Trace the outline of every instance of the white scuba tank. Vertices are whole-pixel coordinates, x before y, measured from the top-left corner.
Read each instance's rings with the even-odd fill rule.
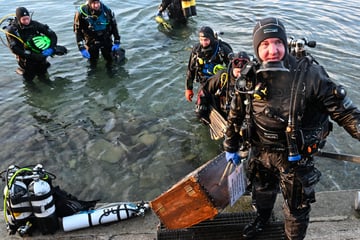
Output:
[[[119,221],[134,217],[139,215],[139,210],[138,206],[132,203],[120,203],[122,204],[113,205],[109,207],[103,208],[82,212],[69,216],[63,217],[62,221],[63,231],[70,231],[74,230],[107,223],[112,222]]]
[[[15,181],[12,185],[9,192],[8,193],[8,188],[9,187],[5,186],[4,191],[4,196],[7,197],[6,202],[6,211],[5,213],[9,224],[14,225],[16,221],[20,221],[25,220],[32,215],[30,204],[27,198],[28,196],[27,186],[21,181]],[[18,210],[16,209],[21,209],[19,208],[24,209],[28,208],[30,210],[26,211]]]
[[[36,179],[29,184],[28,188],[30,195],[31,203],[35,217],[40,229],[43,234],[54,233],[58,228],[58,221],[56,215],[55,206],[55,202],[52,194],[51,193],[51,187],[48,182],[40,179]]]

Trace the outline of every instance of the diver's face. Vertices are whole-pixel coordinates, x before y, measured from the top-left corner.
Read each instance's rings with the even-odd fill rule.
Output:
[[[100,8],[101,4],[100,1],[95,1],[90,4],[91,9],[96,10],[96,11],[101,9]]]
[[[20,18],[20,23],[25,26],[29,25],[31,20],[30,16],[24,16]]]
[[[211,42],[211,40],[209,38],[205,37],[199,37],[199,41],[201,46],[205,48],[209,46]]]
[[[285,48],[283,41],[279,38],[270,38],[263,40],[260,44],[258,48],[258,52],[260,60],[266,62],[271,62],[280,61],[284,58],[286,49]]]

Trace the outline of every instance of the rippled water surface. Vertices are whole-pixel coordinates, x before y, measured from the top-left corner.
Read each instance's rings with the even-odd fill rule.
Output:
[[[50,26],[58,34],[58,44],[66,46],[70,53],[49,59],[52,65],[49,70],[51,83],[36,82],[35,87],[26,86],[15,72],[17,64],[9,49],[1,43],[0,48],[0,112],[0,140],[1,144],[0,169],[4,171],[10,164],[23,165],[42,163],[46,169],[58,176],[54,183],[82,199],[100,198],[104,201],[149,200],[159,195],[191,171],[220,153],[221,142],[210,141],[208,130],[195,119],[193,112],[194,104],[186,102],[184,95],[185,72],[191,47],[197,40],[197,30],[204,25],[208,25],[219,31],[224,32],[223,39],[231,44],[235,51],[245,50],[252,54],[251,35],[252,29],[258,19],[268,16],[278,16],[285,22],[289,36],[317,41],[317,47],[309,50],[326,69],[332,78],[346,87],[353,102],[360,106],[359,66],[360,48],[359,40],[360,28],[360,13],[357,1],[222,1],[197,1],[198,16],[192,19],[186,27],[179,27],[169,33],[158,27],[153,18],[160,1],[125,1],[103,0],[115,12],[122,40],[122,47],[126,49],[127,62],[111,71],[105,71],[104,61],[100,63],[96,70],[90,70],[87,63],[78,52],[72,30],[73,16],[77,7],[84,1],[31,1],[19,0],[7,1],[1,0],[1,17],[15,12],[16,6],[24,6],[34,13],[33,18]],[[324,176],[318,186],[318,191],[359,188],[360,165],[351,163],[319,158],[317,163]],[[360,155],[360,145],[337,126],[328,141],[327,150]],[[1,39],[6,39],[1,31]]]

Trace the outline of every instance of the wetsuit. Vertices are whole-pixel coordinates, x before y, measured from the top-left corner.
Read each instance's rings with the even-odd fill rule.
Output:
[[[247,175],[251,183],[252,196],[257,210],[258,217],[255,222],[249,225],[245,232],[258,231],[269,219],[277,196],[279,185],[284,198],[285,227],[286,239],[304,239],[309,221],[310,204],[315,202],[315,184],[319,181],[321,173],[314,167],[313,154],[325,144],[325,139],[331,129],[330,118],[341,126],[353,137],[360,140],[360,111],[355,107],[347,96],[345,90],[331,81],[323,67],[312,62],[309,56],[297,61],[293,56],[287,55],[284,61],[284,66],[291,72],[258,72],[253,80],[247,80],[255,86],[261,83],[260,87],[264,94],[256,97],[235,91],[228,117],[228,126],[224,143],[224,150],[230,152],[237,152],[241,144],[245,144],[251,148],[250,155],[247,165]],[[295,130],[290,139],[286,132],[289,120],[294,123]],[[297,161],[288,161],[293,153],[295,145],[301,158]],[[243,102],[247,99],[251,104],[246,106]],[[259,66],[255,66],[255,70],[259,71]]]
[[[207,82],[210,77],[214,75],[214,69],[216,65],[226,66],[230,63],[229,56],[232,51],[231,46],[221,40],[212,39],[211,43],[208,47],[204,48],[199,43],[194,46],[191,53],[189,60],[185,83],[185,90],[193,90],[193,82],[195,81],[201,83],[197,95],[197,99],[195,113],[197,117],[201,120],[204,116],[206,119],[209,112],[208,106],[209,104],[206,94],[203,90],[203,87]]]
[[[162,0],[162,2],[159,7],[159,12],[161,13],[166,10],[168,11],[168,14],[169,18],[177,22],[181,23],[185,23],[187,22],[187,18],[185,17],[182,9],[181,0]]]
[[[112,48],[113,44],[120,44],[120,36],[118,31],[116,19],[114,14],[111,9],[102,3],[99,11],[92,10],[89,6],[85,4],[80,6],[74,17],[74,24],[73,28],[76,35],[76,39],[79,50],[87,49],[90,54],[90,61],[92,64],[96,64],[99,57],[99,51],[101,51],[102,55],[109,65],[113,61],[112,54]]]
[[[46,59],[46,57],[41,54],[41,50],[37,49],[33,42],[33,38],[38,36],[43,35],[47,36],[50,40],[50,48],[55,49],[57,42],[57,36],[55,32],[50,29],[48,25],[43,24],[33,20],[31,20],[30,24],[26,26],[20,24],[16,17],[6,29],[9,34],[6,35],[9,46],[11,50],[16,56],[17,60],[22,72],[23,76],[26,81],[31,81],[37,76],[42,77],[46,75],[48,67],[50,67],[50,63]]]

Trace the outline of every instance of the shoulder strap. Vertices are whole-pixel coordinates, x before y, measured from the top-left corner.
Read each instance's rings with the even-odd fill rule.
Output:
[[[78,11],[80,14],[81,15],[86,16],[84,17],[89,17],[89,13],[88,11],[87,4],[82,4],[81,6],[80,4]]]
[[[230,44],[224,41],[220,40],[219,39],[220,45],[220,47],[225,46],[228,48],[229,48],[230,51],[234,51],[233,50]]]

